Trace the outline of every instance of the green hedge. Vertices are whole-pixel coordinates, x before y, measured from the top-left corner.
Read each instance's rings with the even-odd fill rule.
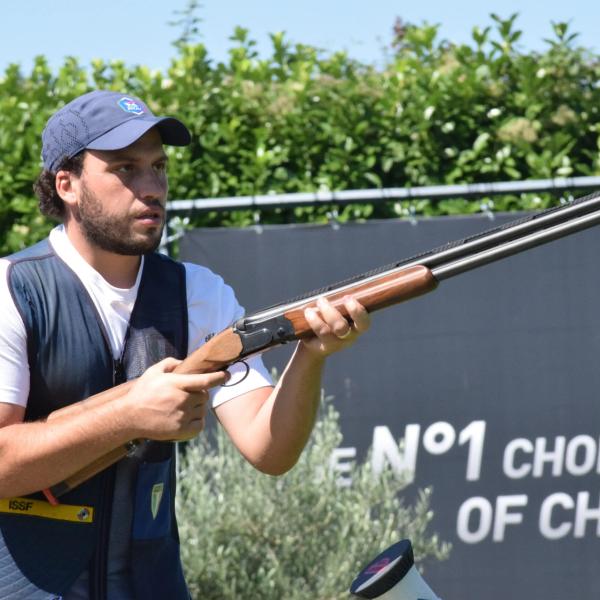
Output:
[[[156,112],[180,116],[195,134],[190,148],[171,150],[171,199],[305,191],[389,187],[599,174],[600,61],[598,55],[579,47],[565,24],[553,24],[545,52],[520,52],[514,16],[505,20],[492,15],[490,27],[474,29],[471,44],[455,45],[439,39],[436,26],[397,25],[393,48],[383,69],[365,65],[342,53],[328,54],[302,44],[290,45],[281,33],[272,35],[272,54],[261,58],[246,30],[236,29],[227,63],[216,63],[202,44],[179,44],[167,72],[152,71],[145,67],[96,61],[87,69],[71,58],[54,74],[43,57],[38,58],[31,73],[25,76],[17,65],[9,66],[0,80],[0,250],[3,254],[38,239],[50,226],[38,215],[30,184],[39,171],[40,133],[49,114],[74,97],[92,88],[106,88],[141,95]],[[481,203],[457,199],[436,202],[349,205],[341,211],[341,219],[402,216],[412,209],[418,214],[452,214],[478,211]],[[325,218],[328,207],[305,207],[264,212],[262,222],[313,221]],[[531,209],[549,204],[551,197],[524,196],[494,199],[495,210]],[[193,222],[204,225],[245,225],[253,220],[250,212],[203,214]]]
[[[404,497],[408,480],[388,468],[376,476],[367,461],[353,465],[351,486],[339,486],[337,473],[327,468],[333,451],[342,441],[338,414],[332,403],[323,398],[320,414],[308,444],[296,466],[285,475],[275,478],[257,473],[238,453],[219,427],[216,446],[209,444],[205,434],[189,445],[182,456],[177,505],[183,563],[192,597],[199,600],[337,600],[348,599],[350,584],[364,566],[387,547],[403,538],[411,540],[419,567],[448,558],[451,548],[431,531],[431,489],[422,490],[409,502]]]

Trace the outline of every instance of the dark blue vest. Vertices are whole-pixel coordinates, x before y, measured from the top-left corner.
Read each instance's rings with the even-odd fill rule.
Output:
[[[9,284],[15,303],[23,319],[27,333],[31,385],[26,414],[27,421],[43,418],[51,412],[102,391],[125,380],[139,376],[147,367],[168,356],[182,358],[186,355],[188,334],[185,271],[182,265],[158,254],[147,254],[137,299],[131,317],[123,354],[119,362],[113,359],[106,333],[91,299],[80,281],[46,241],[10,257]],[[94,523],[79,523],[22,515],[0,514],[0,531],[16,565],[30,583],[58,595],[64,594],[84,570],[90,570],[90,598],[102,600],[106,597],[106,569],[116,467],[112,467],[61,497],[61,503],[94,507]],[[118,465],[131,475],[132,504],[128,512],[132,517],[130,537],[131,575],[136,598],[147,600],[168,598],[176,600],[189,598],[179,558],[179,542],[174,512],[175,484],[175,448],[171,443],[150,442],[135,456]],[[35,494],[30,498],[43,499],[43,495]]]

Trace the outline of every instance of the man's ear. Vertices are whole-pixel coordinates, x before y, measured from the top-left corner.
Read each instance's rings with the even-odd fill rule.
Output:
[[[59,170],[56,175],[55,182],[55,186],[58,194],[65,204],[73,208],[77,203],[77,198],[76,189],[77,185],[76,180],[78,179],[72,172],[65,170]]]

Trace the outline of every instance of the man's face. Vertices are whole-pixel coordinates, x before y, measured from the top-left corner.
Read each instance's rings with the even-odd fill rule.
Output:
[[[106,251],[124,255],[138,255],[153,251],[159,246],[165,219],[165,206],[168,188],[166,172],[167,158],[163,150],[161,137],[157,130],[152,129],[129,147],[116,151],[87,151],[84,160],[82,173],[77,182],[78,194],[77,208],[73,212],[73,219],[88,242]]]

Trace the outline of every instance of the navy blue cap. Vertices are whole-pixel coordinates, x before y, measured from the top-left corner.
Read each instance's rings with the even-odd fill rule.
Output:
[[[140,99],[118,92],[96,90],[76,98],[58,111],[49,119],[42,134],[42,157],[45,168],[53,173],[65,158],[71,158],[85,149],[96,150],[117,150],[127,147],[156,125],[165,145],[184,146],[190,143],[191,137],[189,130],[181,121],[171,117],[156,117]]]

